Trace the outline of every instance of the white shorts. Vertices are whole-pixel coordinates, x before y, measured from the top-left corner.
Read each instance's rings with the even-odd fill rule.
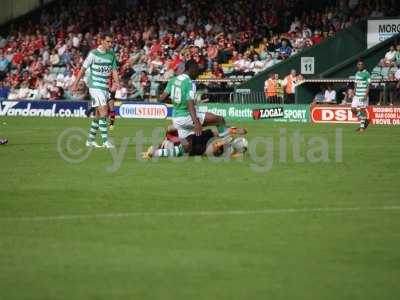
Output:
[[[354,108],[366,108],[368,105],[368,99],[362,98],[355,96],[354,96],[352,100],[351,107]]]
[[[107,102],[110,96],[110,94],[108,91],[97,89],[89,89],[89,93],[91,97],[91,106],[94,107],[104,106],[107,105]]]
[[[174,126],[178,131],[179,138],[185,138],[190,135],[195,133],[194,132],[194,124],[192,120],[190,115],[182,117],[174,117],[173,120],[173,124]],[[201,125],[205,124],[204,123],[205,117],[205,113],[203,112],[197,112],[197,116],[199,120]]]

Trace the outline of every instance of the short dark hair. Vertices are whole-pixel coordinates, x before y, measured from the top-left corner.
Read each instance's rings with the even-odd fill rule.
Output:
[[[108,37],[112,39],[113,37],[112,33],[108,31],[104,32],[100,32],[99,35],[100,39],[103,40]]]
[[[193,60],[188,60],[185,64],[185,71],[196,71],[197,73],[198,67],[197,63]]]

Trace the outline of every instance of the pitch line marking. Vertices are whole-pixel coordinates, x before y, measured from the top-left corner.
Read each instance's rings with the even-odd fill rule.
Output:
[[[400,206],[383,206],[381,207],[342,207],[310,208],[293,208],[271,209],[247,210],[196,211],[187,211],[155,212],[142,212],[120,213],[96,214],[67,215],[49,216],[18,217],[0,218],[0,222],[10,222],[14,221],[27,222],[57,221],[62,220],[89,219],[94,218],[127,218],[132,217],[155,216],[167,217],[194,216],[206,216],[229,215],[246,215],[279,214],[302,213],[318,213],[345,212],[368,211],[400,211]]]

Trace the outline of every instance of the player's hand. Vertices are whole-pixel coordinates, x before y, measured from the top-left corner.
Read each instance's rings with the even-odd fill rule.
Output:
[[[202,133],[202,127],[199,121],[198,121],[194,123],[195,129],[194,127],[195,134],[196,136],[200,136]]]

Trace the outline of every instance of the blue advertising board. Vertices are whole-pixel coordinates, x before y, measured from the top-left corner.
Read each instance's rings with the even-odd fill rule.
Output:
[[[11,116],[34,117],[86,117],[86,112],[88,108],[88,102],[84,101],[55,101],[23,100],[4,100],[0,102],[0,116]]]

